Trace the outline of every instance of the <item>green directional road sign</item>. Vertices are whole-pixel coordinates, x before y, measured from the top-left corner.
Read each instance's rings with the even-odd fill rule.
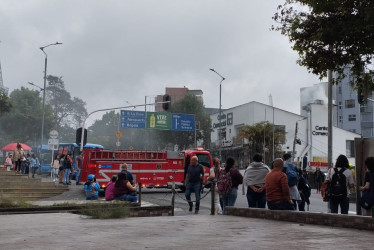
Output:
[[[169,130],[171,129],[171,113],[167,112],[147,112],[146,125],[147,128],[150,129]]]

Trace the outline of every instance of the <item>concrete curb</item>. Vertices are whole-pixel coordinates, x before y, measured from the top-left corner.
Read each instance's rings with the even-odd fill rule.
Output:
[[[225,210],[226,215],[246,217],[267,219],[270,220],[286,221],[299,223],[304,224],[309,224],[329,226],[333,227],[350,228],[374,231],[374,218],[370,217],[360,216],[352,216],[336,214],[317,213],[307,212],[286,211],[252,208],[226,207]]]

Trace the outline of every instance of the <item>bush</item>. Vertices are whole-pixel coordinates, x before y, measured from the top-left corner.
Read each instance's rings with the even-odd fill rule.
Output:
[[[22,207],[28,207],[32,206],[23,199],[19,198],[18,199],[2,197],[0,193],[0,208],[5,208]]]
[[[90,217],[94,219],[108,219],[123,218],[128,217],[129,213],[129,208],[125,206],[113,206],[109,205],[103,206],[98,206],[93,204],[84,209],[83,207],[83,209],[79,211],[79,213]]]

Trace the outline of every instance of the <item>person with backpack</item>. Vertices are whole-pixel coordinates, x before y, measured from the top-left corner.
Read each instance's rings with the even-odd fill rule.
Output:
[[[309,212],[310,198],[311,192],[311,188],[308,181],[305,169],[303,172],[300,168],[299,171],[299,177],[298,188],[300,195],[301,199],[298,204],[299,210],[300,211],[305,211],[305,204],[309,205],[308,206],[308,210]]]
[[[293,202],[290,198],[290,189],[288,184],[287,175],[283,172],[284,166],[283,160],[280,158],[274,159],[272,171],[266,175],[265,180],[266,197],[267,205],[270,210],[295,210]]]
[[[195,197],[196,201],[195,206],[195,214],[198,214],[199,210],[200,202],[200,194],[201,190],[205,183],[204,182],[204,169],[202,165],[198,163],[198,157],[194,155],[191,159],[191,164],[188,166],[185,179],[185,196],[187,201],[189,205],[189,211],[192,212],[193,204],[191,200],[191,193],[195,191]]]
[[[288,180],[288,184],[290,192],[290,197],[293,202],[295,210],[297,209],[297,205],[300,200],[301,202],[301,199],[300,194],[298,190],[298,186],[299,176],[297,167],[291,162],[292,158],[291,154],[287,153],[283,155],[284,164],[284,168],[283,171],[286,175]]]
[[[350,191],[349,189],[354,187],[354,184],[352,172],[349,169],[349,161],[345,155],[339,155],[336,161],[334,168],[330,168],[327,173],[326,179],[327,185],[326,191],[329,198],[330,206],[331,213],[338,213],[339,205],[341,210],[341,214],[348,214],[349,208],[349,199]]]
[[[219,193],[222,198],[222,214],[225,215],[225,206],[234,206],[237,198],[238,186],[243,183],[243,176],[235,166],[234,168],[235,160],[230,157],[226,161],[225,168],[221,169],[217,181],[217,188]]]
[[[40,167],[40,163],[38,159],[35,154],[32,154],[31,159],[32,176],[32,178],[35,178],[35,174],[37,169]]]
[[[247,188],[247,198],[248,206],[254,208],[266,208],[266,200],[265,181],[265,177],[270,171],[269,167],[266,164],[262,163],[262,156],[256,152],[253,157],[253,162],[249,165],[245,171],[244,178],[243,191],[246,186]]]
[[[359,189],[362,193],[360,204],[363,209],[363,213],[361,213],[365,216],[371,216],[372,214],[371,208],[373,207],[374,201],[374,157],[369,157],[365,160],[365,164],[367,168],[367,172],[365,174],[364,186],[359,187]]]

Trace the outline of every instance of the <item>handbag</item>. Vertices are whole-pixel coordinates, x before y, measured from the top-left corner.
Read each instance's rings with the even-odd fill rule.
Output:
[[[369,210],[373,207],[374,203],[374,190],[373,175],[374,174],[370,173],[370,187],[368,190],[364,190],[362,193],[361,199],[360,202],[361,207],[362,207],[367,210]]]
[[[204,188],[210,189],[212,186],[213,184],[214,186],[214,182],[211,180],[207,180],[204,186]]]

